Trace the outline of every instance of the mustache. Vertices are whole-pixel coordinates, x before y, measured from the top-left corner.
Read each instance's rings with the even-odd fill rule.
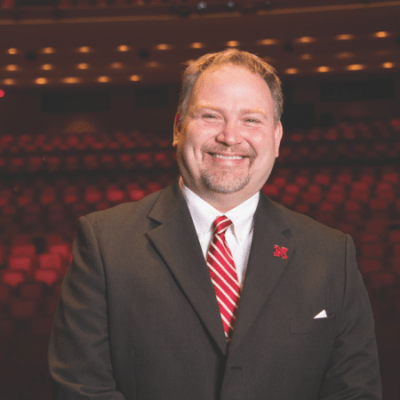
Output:
[[[252,148],[244,148],[240,145],[229,146],[221,144],[216,144],[218,145],[203,145],[201,148],[202,152],[207,153],[222,153],[227,154],[231,153],[233,155],[238,155],[247,157],[251,158],[255,158],[256,156],[256,151]]]

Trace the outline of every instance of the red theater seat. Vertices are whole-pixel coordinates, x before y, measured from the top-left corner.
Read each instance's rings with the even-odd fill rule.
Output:
[[[263,186],[262,190],[265,195],[269,197],[277,197],[279,194],[279,190],[277,186],[270,184],[269,185],[268,183]]]
[[[375,271],[379,271],[383,269],[382,261],[378,259],[362,259],[359,263],[359,268],[362,274],[368,274]]]
[[[10,295],[10,287],[4,283],[1,283],[0,281],[0,303],[7,303],[8,299]]]
[[[43,282],[47,284],[47,285],[51,285],[56,282],[59,278],[59,272],[55,269],[39,269],[34,272],[34,280],[38,282]]]
[[[132,201],[137,201],[145,197],[146,193],[143,189],[133,189],[128,191],[129,197]]]
[[[27,280],[25,272],[21,271],[13,270],[6,270],[1,272],[1,280],[3,283],[12,287],[15,287]]]
[[[392,285],[396,283],[395,275],[393,273],[389,272],[372,272],[369,276],[369,282],[371,286],[374,290],[378,290],[385,286],[387,286]]]
[[[38,282],[25,282],[27,283],[23,283],[19,286],[18,291],[19,297],[23,299],[27,299],[38,300],[44,297],[44,289],[43,285]]]
[[[10,256],[8,259],[8,267],[10,270],[19,271],[23,271],[29,274],[30,273],[32,272],[32,258],[27,256]]]
[[[34,300],[28,299],[23,299],[14,297],[10,299],[9,306],[10,313],[12,317],[17,318],[27,318],[32,317],[35,315],[37,308],[37,304]]]
[[[114,203],[122,203],[125,197],[125,192],[121,190],[116,186],[118,185],[109,185],[106,190],[106,198],[109,202]]]
[[[102,194],[97,188],[93,186],[89,186],[86,190],[85,194],[84,195],[85,201],[89,204],[93,204],[101,200],[102,198]]]
[[[45,187],[42,192],[40,196],[40,202],[42,205],[46,205],[53,204],[56,200],[56,191],[54,187]]]
[[[56,269],[61,270],[62,266],[61,258],[60,254],[56,253],[43,253],[38,256],[39,260],[39,267],[43,269]]]

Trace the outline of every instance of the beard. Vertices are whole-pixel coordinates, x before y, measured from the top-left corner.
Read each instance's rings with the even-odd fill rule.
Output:
[[[249,158],[249,166],[246,171],[237,171],[236,168],[224,168],[213,170],[208,169],[210,168],[203,168],[200,172],[203,185],[211,191],[222,194],[228,194],[240,191],[250,182],[250,168],[256,155],[255,150],[251,148],[244,150],[239,148],[222,146],[203,146],[202,151],[205,153],[217,153],[222,152],[226,153],[228,150],[234,154],[239,154]]]

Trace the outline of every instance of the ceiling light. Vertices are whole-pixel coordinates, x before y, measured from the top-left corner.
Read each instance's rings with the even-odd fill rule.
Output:
[[[113,63],[111,64],[111,68],[117,69],[122,68],[122,63],[118,62]]]
[[[160,65],[161,64],[155,61],[152,61],[146,64],[148,65],[146,66],[151,67],[159,67]]]
[[[91,51],[90,47],[86,46],[83,46],[79,48],[78,51],[82,53],[87,53]]]
[[[89,68],[89,64],[85,63],[81,63],[77,65],[77,68],[82,70],[87,69]]]
[[[169,50],[173,47],[167,44],[160,44],[155,47],[159,50]]]
[[[196,6],[199,11],[205,11],[207,8],[207,3],[203,1],[201,1],[196,5],[198,6]]]
[[[16,71],[20,68],[16,65],[7,65],[6,68],[7,71]]]
[[[50,47],[45,47],[47,48],[43,48],[42,52],[46,54],[51,54],[55,52],[54,48]]]
[[[307,54],[302,54],[301,57],[301,59],[306,60],[308,60],[312,58],[311,54],[305,53]]]
[[[138,75],[132,75],[131,77],[130,75],[130,80],[133,81],[137,81],[141,80],[141,77]]]
[[[355,55],[353,54],[355,53],[345,52],[340,52],[342,53],[337,53],[336,56],[338,58],[349,58]]]
[[[41,69],[44,70],[52,70],[54,68],[52,64],[43,64],[42,66],[41,64]]]
[[[17,54],[18,52],[19,51],[15,48],[11,48],[7,50],[8,54]]]
[[[191,59],[188,60],[183,63],[183,64],[188,66],[195,62],[197,60]]]
[[[119,50],[117,51],[126,52],[130,50],[129,46],[125,45],[120,45],[117,49]]]
[[[394,63],[392,62],[386,62],[382,64],[382,67],[385,68],[392,68],[394,67]]]
[[[288,74],[294,74],[298,73],[298,69],[296,68],[289,68],[284,71]]]
[[[330,68],[326,66],[321,66],[317,68],[317,71],[322,73],[326,72],[329,72],[330,70]]]
[[[80,79],[76,77],[66,77],[68,78],[64,78],[63,81],[64,83],[73,84],[80,82]]]
[[[193,48],[200,49],[198,48],[203,48],[204,46],[204,44],[200,42],[195,42],[191,44],[190,47]]]
[[[45,78],[37,78],[35,81],[36,84],[47,84],[48,82],[49,81]]]
[[[338,40],[347,40],[354,39],[354,35],[350,34],[340,34],[342,35],[337,35],[335,38]]]
[[[351,64],[353,65],[349,65],[345,68],[348,70],[354,71],[359,70],[361,70],[365,68],[365,66],[361,64]]]
[[[277,44],[278,42],[278,40],[274,39],[262,39],[264,40],[259,40],[257,43],[260,45],[270,45]]]
[[[4,79],[3,82],[5,85],[11,85],[15,84],[15,80],[13,79]]]
[[[239,42],[234,40],[230,41],[229,41],[225,44],[229,47],[235,47],[239,46]]]
[[[304,37],[299,38],[295,41],[297,42],[302,43],[307,43],[314,42],[315,40],[315,38],[306,36]]]
[[[381,32],[376,32],[374,35],[375,37],[380,38],[388,37],[389,35],[389,33],[384,31],[379,31]]]
[[[98,81],[104,83],[111,81],[109,80],[111,79],[107,76],[102,76],[98,78]]]

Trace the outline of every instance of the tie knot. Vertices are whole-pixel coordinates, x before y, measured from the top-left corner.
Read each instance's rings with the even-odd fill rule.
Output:
[[[225,233],[228,228],[232,223],[232,222],[230,219],[225,216],[221,216],[216,218],[213,224],[213,230],[214,234],[221,234]]]

